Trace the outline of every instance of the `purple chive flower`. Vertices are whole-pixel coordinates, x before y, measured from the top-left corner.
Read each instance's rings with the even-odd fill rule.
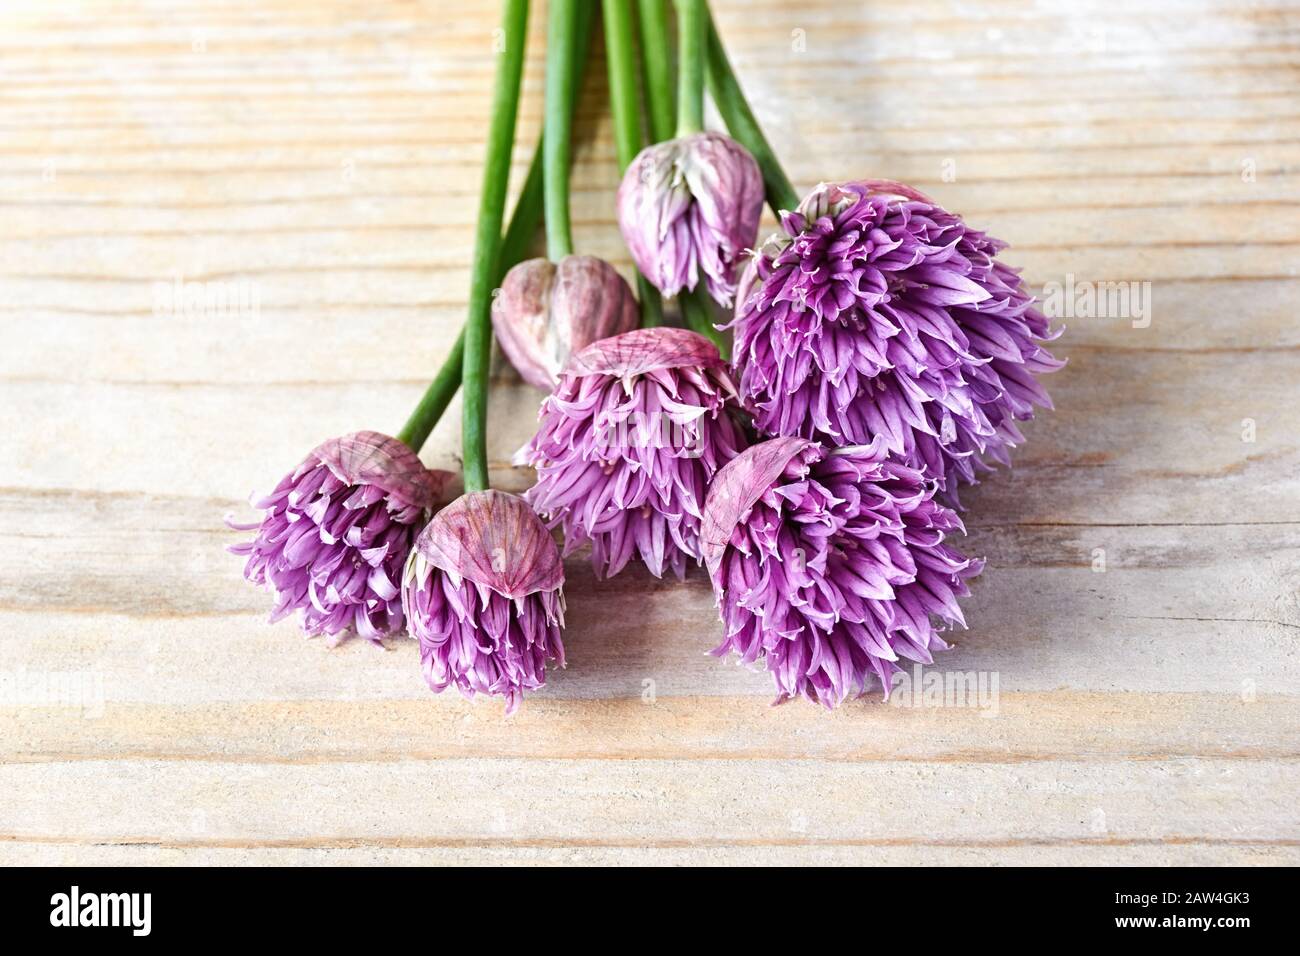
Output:
[[[799,695],[831,707],[866,692],[872,674],[878,678],[887,697],[899,658],[930,664],[933,650],[947,648],[934,621],[965,625],[957,599],[969,593],[965,581],[981,571],[982,561],[968,559],[944,542],[947,532],[964,530],[957,515],[934,500],[933,482],[884,454],[881,443],[828,450],[803,438],[778,438],[753,446],[722,469],[715,478],[706,504],[702,534],[703,550],[726,632],[714,655],[735,651],[746,664],[762,660],[774,678],[779,702]]]
[[[555,263],[543,258],[526,260],[507,272],[491,312],[496,337],[509,361],[530,384],[550,390],[556,385],[560,371],[571,354],[600,339],[636,328],[641,320],[633,290],[612,265],[596,257],[572,254]]]
[[[253,540],[228,549],[247,558],[244,574],[248,581],[271,590],[275,596],[272,623],[299,610],[306,634],[342,640],[354,633],[374,642],[403,629],[400,587],[402,570],[417,534],[450,474],[425,468],[416,454],[401,441],[373,431],[362,431],[330,440],[317,447],[269,495],[253,503],[265,512],[261,521],[243,524],[226,519],[231,529],[257,532]]]
[[[558,549],[545,526],[522,497],[491,490],[465,494],[437,513],[418,537],[403,576],[402,601],[411,634],[419,641],[423,674],[435,694],[453,686],[470,699],[477,693],[506,698],[508,715],[518,707],[524,692],[544,686],[546,662],[553,660],[565,666],[561,633],[564,623],[563,568]]]
[[[1036,376],[1062,366],[1038,341],[1050,338],[1048,323],[1015,270],[994,258],[1006,245],[975,230],[919,193],[897,183],[870,181],[817,186],[794,211],[782,215],[782,230],[767,241],[744,272],[735,312],[735,360],[743,401],[763,434],[815,438],[834,445],[869,443],[879,436],[888,450],[937,480],[954,502],[958,482],[975,483],[977,470],[988,470],[990,461],[1009,464],[1008,450],[1023,440],[1015,421],[1032,418],[1034,406],[1052,407]]]
[[[541,515],[564,529],[566,555],[585,542],[592,546],[592,562],[598,577],[612,577],[636,554],[657,578],[669,567],[680,579],[689,559],[699,562],[699,527],[707,488],[715,473],[745,445],[742,430],[730,413],[736,391],[716,347],[703,336],[685,329],[656,327],[632,331],[596,343],[572,357],[555,391],[542,403],[538,433],[520,453],[520,461],[535,466],[539,480],[525,495]]]
[[[666,295],[673,296],[685,289],[694,289],[702,277],[711,296],[723,306],[730,306],[736,289],[736,279],[743,254],[755,241],[765,195],[760,168],[750,153],[732,139],[717,133],[701,132],[654,145],[642,150],[628,167],[616,196],[621,233],[640,271]]]

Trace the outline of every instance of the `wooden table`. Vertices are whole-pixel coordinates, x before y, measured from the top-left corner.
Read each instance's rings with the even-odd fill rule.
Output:
[[[222,521],[325,437],[358,428],[397,429],[462,323],[491,77],[496,4],[276,0],[166,3],[9,1],[0,15],[0,315],[0,421],[7,449],[0,471],[0,862],[173,863],[1295,863],[1300,860],[1300,427],[1298,5],[1144,1],[1117,12],[1105,1],[716,2],[716,18],[761,116],[797,184],[868,175],[908,180],[1004,239],[1029,282],[1150,282],[1150,324],[1130,314],[1073,317],[1056,349],[1070,364],[1049,381],[1058,409],[1031,424],[1015,465],[968,495],[969,549],[989,559],[966,610],[972,626],[935,670],[998,678],[996,706],[896,707],[865,699],[829,714],[803,702],[771,709],[768,676],[705,656],[718,634],[705,575],[672,584],[633,570],[598,588],[581,561],[569,562],[569,666],[507,721],[499,703],[428,694],[411,644],[326,646],[264,621],[269,599],[243,583]],[[575,208],[578,248],[630,266],[613,222],[614,158],[599,65],[581,104]],[[494,481],[518,491],[530,481],[508,458],[529,433],[539,394],[502,376],[492,400]],[[520,178],[539,124],[544,18],[535,9],[515,173]],[[246,296],[245,307],[178,307],[166,290],[177,281]],[[458,404],[424,451],[427,463],[455,468]]]

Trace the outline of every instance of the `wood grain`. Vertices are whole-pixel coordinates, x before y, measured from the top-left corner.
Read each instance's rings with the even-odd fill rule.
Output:
[[[462,323],[491,76],[495,4],[275,0],[139,2],[20,0],[0,9],[0,409],[0,688],[0,863],[561,864],[1297,864],[1300,855],[1300,329],[1294,318],[1300,289],[1300,4],[1145,1],[1117,11],[1104,1],[930,0],[903,4],[715,0],[715,15],[758,113],[797,184],[868,175],[911,181],[1013,246],[1007,255],[1034,288],[1066,280],[1151,282],[1151,324],[1124,316],[1068,318],[1056,351],[1070,363],[1049,382],[1057,408],[1029,425],[1014,467],[964,495],[970,550],[989,559],[966,610],[970,626],[933,672],[997,677],[998,695],[983,706],[899,706],[863,699],[830,714],[800,703],[772,708],[767,677],[708,656],[718,631],[705,576],[662,583],[635,569],[600,587],[580,559],[568,562],[571,665],[507,721],[497,703],[428,695],[409,641],[329,648],[264,621],[267,599],[242,583],[222,520],[323,437],[362,427],[396,430]],[[577,246],[631,270],[612,218],[616,173],[602,64],[594,64],[579,111],[573,217]],[[508,461],[530,432],[539,394],[501,372],[491,401],[493,481],[519,491],[531,478]],[[179,278],[255,288],[257,311],[192,314],[155,309],[156,285]],[[520,180],[541,118],[542,5],[532,18],[514,181]],[[432,466],[456,467],[456,405],[422,455]]]

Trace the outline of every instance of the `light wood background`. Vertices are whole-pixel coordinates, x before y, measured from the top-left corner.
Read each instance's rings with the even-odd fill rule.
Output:
[[[569,666],[508,721],[499,703],[428,694],[411,644],[326,646],[264,622],[269,598],[244,584],[222,521],[325,437],[362,427],[396,431],[461,324],[492,71],[495,3],[314,0],[6,1],[0,19],[0,465],[0,675],[10,682],[83,674],[104,698],[80,709],[56,698],[0,700],[0,862],[169,863],[1293,863],[1300,862],[1300,366],[1300,56],[1300,6],[1291,1],[921,0],[904,4],[716,0],[716,18],[760,114],[797,184],[868,175],[908,180],[1011,243],[1028,281],[1150,281],[1154,311],[1147,329],[1122,316],[1072,319],[1057,349],[1071,364],[1049,382],[1059,410],[1033,423],[1015,466],[968,495],[969,549],[989,559],[966,610],[972,626],[936,669],[998,674],[997,716],[962,707],[905,709],[865,699],[831,714],[801,703],[771,709],[768,677],[705,656],[718,631],[704,574],[677,586],[632,570],[599,589],[581,562],[569,563]],[[579,248],[629,265],[612,219],[616,171],[599,64],[582,102],[574,213]],[[185,279],[252,283],[261,299],[256,316],[156,313],[154,283]],[[507,461],[529,432],[539,394],[503,378],[492,401],[494,480],[517,491],[530,480]],[[534,8],[515,179],[522,175],[540,119],[544,14]],[[455,468],[458,404],[424,451],[429,464]]]

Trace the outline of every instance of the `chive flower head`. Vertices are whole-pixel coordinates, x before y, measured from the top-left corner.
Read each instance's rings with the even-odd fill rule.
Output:
[[[968,593],[966,581],[980,572],[983,562],[965,557],[944,540],[951,532],[964,530],[957,515],[934,500],[934,485],[917,470],[887,457],[882,442],[832,449],[801,438],[777,438],[752,446],[723,468],[715,478],[705,508],[701,544],[726,633],[713,654],[736,653],[745,664],[763,663],[774,679],[778,702],[801,696],[830,708],[865,693],[875,677],[887,696],[900,659],[931,664],[933,651],[947,648],[939,629],[965,622],[957,600]]]
[[[419,640],[422,670],[428,686],[437,694],[453,686],[469,699],[480,694],[505,698],[507,715],[518,707],[525,692],[544,686],[548,662],[565,664],[562,630],[564,623],[563,568],[559,552],[546,527],[523,498],[497,490],[467,493],[438,512],[420,534],[408,560],[402,582],[402,601],[412,636]]]
[[[1052,407],[1038,376],[1062,366],[1041,343],[1050,336],[1048,322],[1014,269],[997,259],[1005,244],[978,231],[910,187],[882,180],[817,186],[794,211],[783,213],[780,231],[765,242],[744,272],[735,306],[735,363],[742,401],[762,434],[811,438],[833,445],[866,444],[879,437],[887,450],[938,481],[953,502],[958,483],[974,483],[978,471],[1009,462],[1009,450],[1024,439],[1016,423],[1032,417],[1035,406]]]
[[[537,468],[538,481],[525,495],[542,516],[564,529],[566,554],[588,542],[597,577],[613,577],[637,556],[657,578],[668,568],[682,578],[688,561],[700,560],[699,529],[707,488],[715,473],[745,446],[744,434],[733,416],[735,388],[716,347],[705,337],[684,329],[663,326],[633,331],[597,342],[572,357],[555,391],[542,403],[538,432],[520,454],[520,460]]]
[[[400,440],[372,431],[362,431],[326,441],[311,452],[296,469],[281,480],[273,492],[253,503],[265,513],[260,521],[250,523],[226,522],[235,530],[256,532],[253,539],[228,549],[246,558],[244,577],[274,593],[273,622],[300,611],[303,630],[310,636],[325,636],[334,644],[355,633],[375,643],[404,629],[399,587],[403,567],[418,532],[451,475],[424,467],[415,453]]]

